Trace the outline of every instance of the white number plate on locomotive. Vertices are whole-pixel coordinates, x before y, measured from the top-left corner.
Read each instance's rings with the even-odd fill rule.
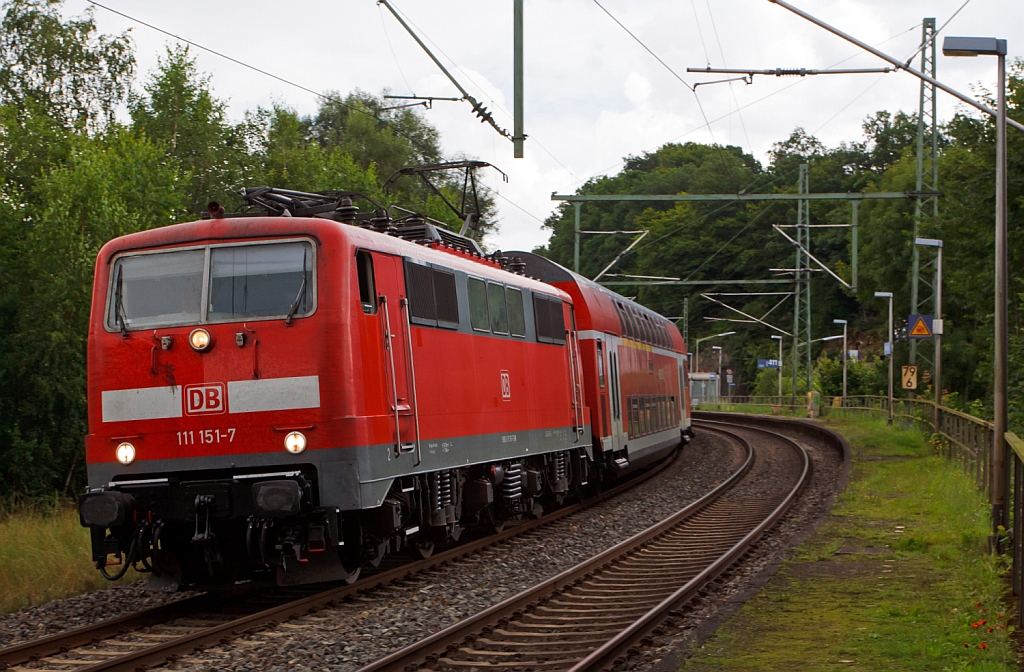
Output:
[[[202,444],[229,443],[233,441],[236,432],[236,428],[228,428],[224,429],[210,429],[194,431],[195,430],[181,431],[177,432],[178,445],[193,445],[197,443]]]

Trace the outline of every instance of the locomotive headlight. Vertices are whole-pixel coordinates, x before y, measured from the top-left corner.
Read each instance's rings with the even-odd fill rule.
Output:
[[[136,450],[133,444],[128,442],[122,442],[115,449],[116,458],[122,465],[129,465],[135,460],[136,454]]]
[[[198,352],[202,352],[208,349],[212,342],[211,335],[205,329],[197,328],[190,333],[189,340],[191,347]]]
[[[292,454],[299,454],[305,450],[307,443],[306,437],[300,432],[294,431],[287,434],[284,440],[285,449]]]

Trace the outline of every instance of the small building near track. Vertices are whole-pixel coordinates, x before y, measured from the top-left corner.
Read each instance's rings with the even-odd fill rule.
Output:
[[[697,407],[702,403],[718,403],[720,382],[717,373],[713,372],[694,372],[690,374],[690,398],[692,407]]]

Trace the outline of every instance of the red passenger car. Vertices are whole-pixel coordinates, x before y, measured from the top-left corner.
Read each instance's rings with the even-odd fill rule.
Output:
[[[307,194],[262,188],[246,194],[259,211],[225,215],[212,203],[210,219],[127,235],[105,245],[97,259],[88,352],[89,433],[86,444],[90,488],[80,501],[81,523],[91,529],[94,561],[105,575],[116,578],[132,563],[152,571],[157,586],[215,585],[264,576],[284,584],[356,577],[359,567],[407,547],[423,556],[470,525],[496,526],[582,491],[599,471],[639,465],[676,446],[686,424],[676,365],[682,345],[669,337],[657,348],[618,332],[615,305],[631,312],[639,307],[580,279],[561,288],[524,275],[524,263],[501,256],[485,257],[475,243],[414,216],[393,220],[382,213],[357,213],[350,193]],[[654,316],[643,310],[639,324],[655,326]]]

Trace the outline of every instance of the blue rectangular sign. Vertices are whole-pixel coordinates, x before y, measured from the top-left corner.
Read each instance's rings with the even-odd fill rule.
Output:
[[[775,359],[758,359],[758,368],[763,368],[776,369],[780,368],[779,360]]]

